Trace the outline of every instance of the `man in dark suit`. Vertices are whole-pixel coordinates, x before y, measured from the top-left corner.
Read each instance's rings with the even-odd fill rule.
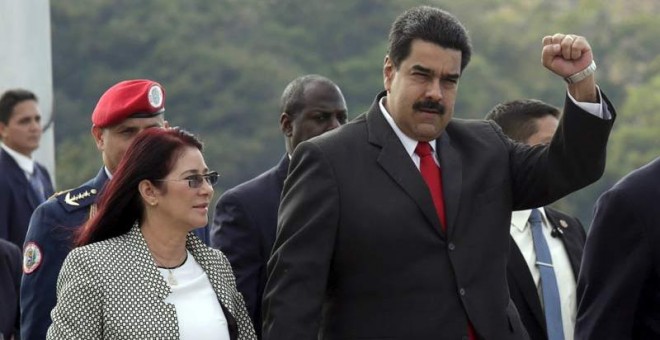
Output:
[[[346,102],[339,87],[327,78],[317,75],[306,75],[297,78],[287,85],[281,97],[280,128],[285,137],[286,153],[276,166],[262,174],[225,192],[220,198],[216,208],[214,223],[211,229],[211,245],[223,251],[230,261],[236,278],[238,290],[243,294],[251,317],[259,336],[261,328],[261,299],[266,281],[266,267],[275,238],[277,223],[277,213],[283,184],[287,174],[290,156],[297,145],[301,142],[336,128],[346,123],[347,117]]]
[[[513,211],[510,230],[511,240],[507,276],[511,298],[515,304],[525,327],[532,340],[562,339],[573,339],[576,311],[576,282],[586,236],[584,228],[579,220],[549,207],[536,208],[542,218],[541,233],[550,253],[559,297],[554,300],[559,309],[543,308],[549,304],[542,300],[544,287],[539,266],[542,255],[537,254],[534,241],[533,225],[529,222],[532,210]],[[485,117],[496,122],[507,136],[515,141],[530,145],[549,144],[559,124],[560,112],[558,108],[538,100],[530,99],[522,99],[496,105]],[[556,328],[548,330],[548,324]]]
[[[21,255],[20,248],[10,242],[0,239],[0,300],[2,303],[2,308],[0,308],[0,338],[10,339],[14,336],[18,337],[19,333],[19,289],[21,277]]]
[[[53,188],[48,170],[32,158],[32,153],[38,148],[42,133],[40,120],[41,116],[36,95],[29,91],[22,89],[7,90],[0,98],[0,139],[2,143],[0,147],[0,236],[21,248],[22,246],[31,216],[35,208],[47,198],[53,194]]]
[[[60,192],[36,209],[30,223],[23,250],[23,277],[21,285],[21,330],[23,339],[44,339],[48,328],[51,323],[50,312],[56,304],[56,286],[57,278],[63,262],[72,247],[73,235],[95,211],[96,207],[94,203],[98,195],[115,170],[130,144],[139,132],[148,128],[169,126],[164,118],[165,102],[165,93],[161,85],[151,80],[139,79],[119,82],[108,89],[100,98],[92,114],[92,124],[91,133],[103,160],[103,166],[95,177],[75,189]],[[206,232],[200,228],[197,235],[205,241]]]
[[[278,232],[269,264],[263,304],[263,335],[265,340],[300,339],[524,339],[526,334],[508,292],[506,276],[511,211],[542,206],[596,180],[603,173],[606,143],[612,124],[613,110],[595,85],[592,50],[584,37],[559,34],[543,37],[543,66],[570,82],[563,120],[551,145],[531,147],[510,141],[493,122],[452,119],[459,78],[469,61],[471,49],[466,30],[452,14],[425,5],[408,10],[395,20],[390,33],[390,45],[383,67],[385,92],[380,93],[368,112],[340,128],[300,144],[293,154],[278,215]]]
[[[577,288],[578,304],[577,320],[575,338],[579,340],[599,340],[660,339],[660,246],[660,211],[657,206],[660,199],[660,157],[629,174],[601,196],[596,204],[594,220],[588,234]]]

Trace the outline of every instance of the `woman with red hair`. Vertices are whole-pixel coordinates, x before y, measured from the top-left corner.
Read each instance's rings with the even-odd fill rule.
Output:
[[[256,339],[242,296],[236,290],[235,281],[229,262],[221,252],[208,247],[190,231],[207,225],[208,219],[208,208],[213,195],[213,185],[218,181],[218,174],[208,170],[203,157],[201,142],[192,135],[180,129],[151,128],[140,133],[125,155],[112,179],[101,195],[97,212],[80,231],[76,238],[78,247],[69,254],[59,275],[57,287],[57,304],[52,313],[53,322],[48,331],[48,339]]]

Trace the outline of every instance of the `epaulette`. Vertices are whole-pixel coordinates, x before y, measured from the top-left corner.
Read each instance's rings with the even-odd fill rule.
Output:
[[[95,202],[97,193],[98,193],[97,189],[90,186],[82,186],[77,188],[69,190],[59,192],[54,195],[55,199],[62,205],[65,210],[69,212],[74,211],[78,209],[87,207]]]

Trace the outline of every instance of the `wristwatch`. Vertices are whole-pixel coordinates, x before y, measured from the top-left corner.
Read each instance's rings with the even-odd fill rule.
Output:
[[[584,69],[570,76],[564,78],[565,81],[569,84],[573,84],[578,82],[582,80],[595,73],[595,71],[597,67],[594,60],[592,60],[590,64]]]

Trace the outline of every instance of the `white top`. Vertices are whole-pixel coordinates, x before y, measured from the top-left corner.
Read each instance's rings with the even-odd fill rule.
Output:
[[[558,284],[564,333],[564,340],[573,340],[576,315],[576,279],[573,273],[567,252],[560,238],[551,236],[551,228],[549,224],[543,208],[538,208],[542,216],[543,226],[543,234],[549,247],[553,265]],[[535,264],[536,260],[536,256],[533,243],[533,238],[530,224],[527,222],[531,214],[531,210],[525,210],[521,211],[513,211],[512,216],[510,231],[511,236],[520,250],[525,260],[530,271],[537,289],[542,304],[542,289],[540,283],[540,272]]]
[[[204,270],[188,251],[186,260],[182,266],[172,269],[157,268],[167,283],[171,272],[176,281],[176,285],[170,285],[172,292],[164,301],[173,304],[176,310],[180,336],[181,340],[193,339],[198,340],[230,340],[227,321],[217,297]]]

